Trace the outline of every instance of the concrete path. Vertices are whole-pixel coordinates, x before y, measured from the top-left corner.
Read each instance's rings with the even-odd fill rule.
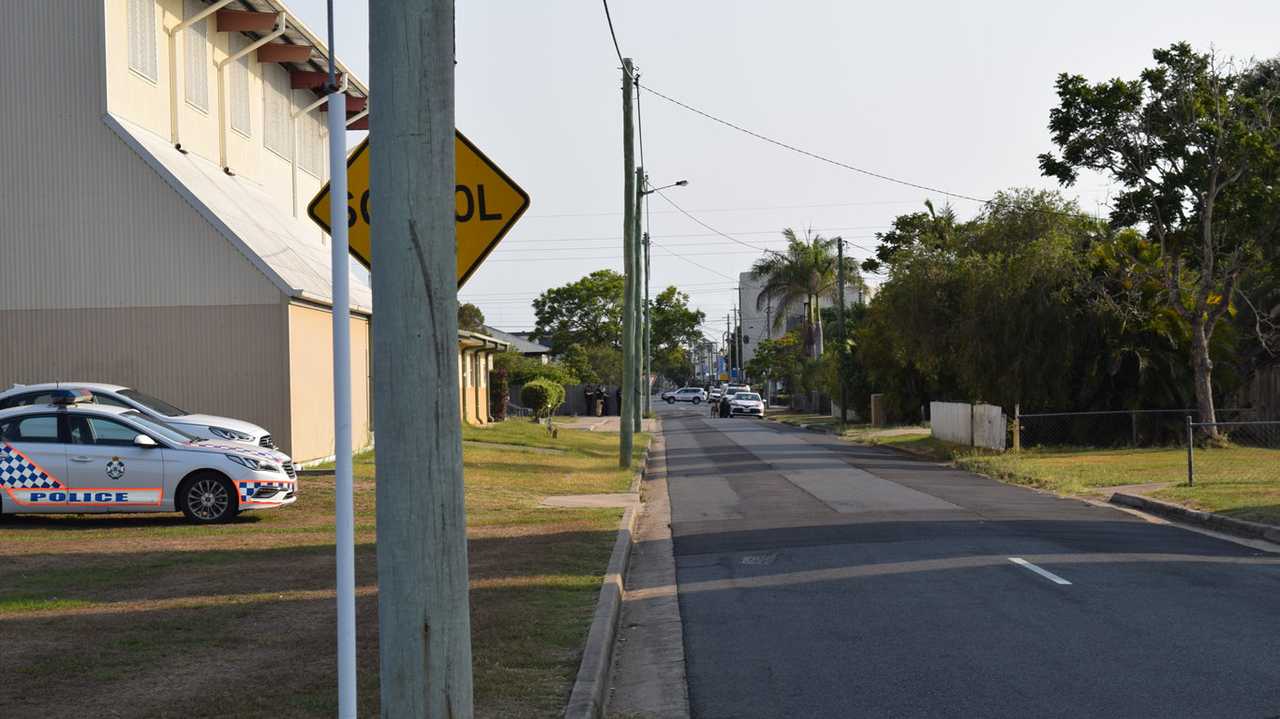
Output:
[[[692,713],[693,717],[1280,717],[1280,557],[1167,525],[1149,523],[1119,511],[1018,488],[881,448],[861,447],[771,423],[742,419],[715,419],[679,406],[663,410],[674,554]],[[662,579],[653,579],[652,592],[662,592]]]

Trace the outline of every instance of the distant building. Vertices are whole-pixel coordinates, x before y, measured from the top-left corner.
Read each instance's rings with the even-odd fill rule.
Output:
[[[793,308],[790,314],[781,320],[777,317],[778,309],[767,302],[758,308],[757,300],[764,285],[764,279],[754,279],[749,271],[739,274],[739,303],[744,340],[743,347],[744,365],[754,358],[760,341],[766,339],[776,339],[792,329],[802,326],[804,318],[803,308]],[[874,293],[874,288],[863,289],[856,275],[847,279],[845,291],[846,307],[867,302]],[[835,299],[822,297],[819,301],[820,309],[837,305]]]
[[[509,333],[486,325],[482,327],[484,332],[490,336],[503,341],[510,345],[511,349],[527,357],[537,359],[543,364],[550,363],[552,356],[552,348],[529,339],[531,332],[515,332]]]

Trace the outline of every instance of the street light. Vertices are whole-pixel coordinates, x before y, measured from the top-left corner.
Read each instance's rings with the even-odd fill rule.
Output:
[[[668,185],[647,190],[642,190],[640,195],[645,196],[661,190],[679,186],[681,187],[689,185],[688,180],[683,179]]]
[[[651,332],[649,296],[650,292],[650,241],[646,222],[646,230],[643,235],[642,243],[643,251],[644,297],[642,320],[643,324],[642,337],[642,374],[647,390],[643,394],[643,408],[645,413],[650,412],[650,393],[647,389],[651,366],[651,357],[650,336]],[[652,193],[677,186],[682,187],[688,185],[688,179],[682,179],[671,184],[646,190],[642,188],[647,184],[647,176],[643,176],[638,197],[643,198]],[[637,213],[639,208],[637,203]]]

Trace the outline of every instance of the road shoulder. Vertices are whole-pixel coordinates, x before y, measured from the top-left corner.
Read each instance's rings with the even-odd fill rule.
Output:
[[[681,719],[690,716],[687,686],[682,623],[676,587],[675,565],[670,524],[671,515],[666,473],[665,442],[659,431],[655,436],[645,478],[641,488],[643,502],[637,524],[631,563],[626,578],[622,612],[615,648],[606,716],[631,719]]]

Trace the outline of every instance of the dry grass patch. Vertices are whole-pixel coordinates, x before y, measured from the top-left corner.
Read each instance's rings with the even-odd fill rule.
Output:
[[[336,711],[334,625],[333,477],[303,477],[299,503],[285,509],[246,514],[230,525],[192,528],[175,515],[7,517],[0,525],[0,644],[9,681],[0,683],[3,716],[81,717],[331,717]],[[484,431],[492,442],[566,450],[550,453],[466,445],[465,454],[477,714],[484,717],[551,717],[562,713],[621,513],[618,509],[565,510],[538,506],[547,494],[625,491],[633,474],[617,469],[616,436],[562,430],[556,440],[531,423],[511,422]],[[355,463],[360,705],[361,716],[378,714],[374,456],[368,453]]]

